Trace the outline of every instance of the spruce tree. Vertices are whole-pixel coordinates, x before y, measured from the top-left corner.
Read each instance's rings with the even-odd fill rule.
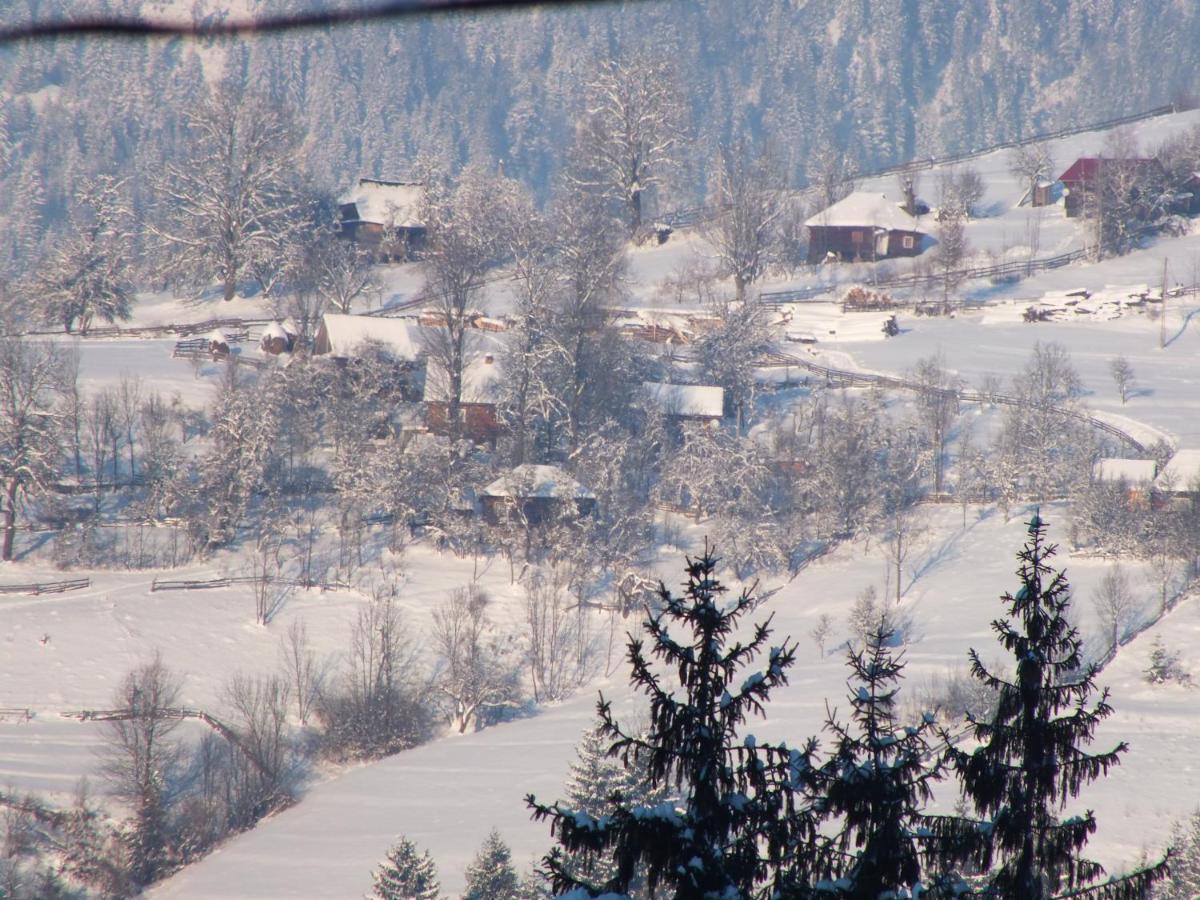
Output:
[[[466,871],[467,887],[464,900],[522,900],[518,876],[511,862],[511,851],[494,829],[489,834],[477,855]]]
[[[901,897],[928,888],[940,879],[924,870],[926,860],[938,856],[932,834],[946,831],[946,819],[936,822],[920,810],[932,797],[932,784],[941,778],[944,764],[933,757],[930,737],[937,737],[934,717],[927,715],[912,727],[897,724],[896,699],[905,663],[889,649],[895,635],[881,620],[869,635],[863,650],[849,650],[851,724],[840,724],[831,712],[825,728],[837,738],[834,755],[821,768],[825,799],[824,812],[841,824],[834,842],[841,874],[832,895],[853,898]]]
[[[402,835],[388,851],[384,860],[373,874],[373,888],[368,896],[374,900],[435,900],[439,897],[440,887],[435,865],[427,850],[419,856],[414,844]]]
[[[787,878],[801,883],[815,829],[803,792],[814,782],[812,740],[803,750],[756,742],[754,735],[738,736],[749,714],[761,716],[771,691],[787,682],[787,671],[796,656],[793,642],[769,648],[765,669],[742,674],[768,645],[770,620],[756,624],[746,642],[733,638],[740,620],[757,605],[757,598],[748,589],[727,605],[716,573],[717,557],[709,547],[701,557],[687,560],[687,585],[681,597],[660,586],[661,611],[648,617],[643,627],[652,644],[648,653],[641,640],[631,637],[628,646],[632,684],[650,700],[649,725],[644,737],[624,731],[602,696],[598,706],[602,734],[612,741],[611,752],[626,761],[644,761],[651,785],[679,792],[680,801],[649,806],[623,802],[599,818],[559,803],[548,806],[526,798],[536,819],[548,819],[560,846],[543,860],[557,891],[580,889],[589,897],[608,892],[627,894],[640,866],[644,868],[647,887],[658,897],[685,899],[767,896]],[[574,875],[562,853],[592,855],[611,853],[617,871],[602,885]],[[678,679],[678,690],[667,682],[673,676]]]
[[[670,799],[665,786],[654,786],[649,779],[644,755],[641,760],[630,758],[626,764],[608,753],[613,741],[605,736],[602,727],[596,726],[586,731],[576,750],[576,760],[571,764],[565,788],[566,802],[574,809],[599,819],[623,804],[631,806],[656,806]],[[564,861],[574,874],[598,883],[606,881],[617,871],[609,855],[565,854]],[[629,893],[634,898],[643,896],[644,873],[639,872],[632,882]]]
[[[1106,688],[1093,703],[1095,666],[1083,664],[1079,634],[1066,617],[1071,592],[1065,574],[1049,567],[1057,546],[1045,543],[1046,525],[1037,513],[1028,524],[1028,541],[1018,554],[1020,586],[1016,594],[1004,594],[1009,616],[991,623],[1003,648],[1015,659],[1012,681],[988,671],[973,648],[970,655],[972,675],[999,693],[997,711],[986,721],[967,715],[978,747],[972,753],[953,749],[949,755],[962,781],[963,791],[985,821],[980,833],[988,837],[982,861],[999,864],[987,878],[989,895],[1037,900],[1065,895],[1131,900],[1145,896],[1150,884],[1166,875],[1165,862],[1102,882],[1103,868],[1081,854],[1097,823],[1091,811],[1061,819],[1059,813],[1089,783],[1107,774],[1128,748],[1124,742],[1103,753],[1086,753],[1099,723],[1113,713]]]

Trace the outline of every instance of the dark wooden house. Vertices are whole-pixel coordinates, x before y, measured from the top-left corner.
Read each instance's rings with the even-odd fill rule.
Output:
[[[368,251],[376,261],[389,262],[408,259],[420,250],[425,240],[426,228],[420,213],[423,191],[423,185],[413,182],[399,182],[362,178],[354,190],[339,201],[340,235]]]
[[[1165,172],[1160,161],[1152,158],[1126,158],[1080,157],[1058,179],[1064,187],[1064,209],[1066,217],[1072,218],[1084,214],[1089,196],[1095,192],[1106,178],[1120,178],[1130,192],[1137,192],[1165,181]]]
[[[494,445],[500,430],[497,408],[500,397],[501,368],[494,351],[484,352],[464,368],[460,398],[461,434],[472,441]],[[426,410],[426,425],[434,434],[447,434],[450,430],[450,379],[445,369],[438,361],[431,359],[427,364],[423,398]]]
[[[853,261],[868,261],[919,255],[924,249],[925,233],[920,230],[917,218],[911,215],[899,204],[878,193],[855,192],[805,221],[809,234],[808,262],[815,263],[830,260]]]
[[[301,331],[292,319],[288,318],[281,321],[268,323],[264,328],[260,338],[260,349],[263,353],[277,356],[287,353],[292,353],[297,347]]]
[[[523,464],[487,485],[479,494],[480,506],[485,520],[494,525],[517,518],[532,526],[555,520],[581,518],[594,514],[597,497],[557,466]]]

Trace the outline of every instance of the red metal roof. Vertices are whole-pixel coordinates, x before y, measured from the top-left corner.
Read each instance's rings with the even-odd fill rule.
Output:
[[[1105,159],[1106,158],[1080,157],[1057,179],[1066,184],[1088,182],[1098,177],[1102,168],[1106,165],[1114,165],[1118,167],[1129,167],[1135,170],[1139,170],[1160,166],[1158,160],[1151,158]]]

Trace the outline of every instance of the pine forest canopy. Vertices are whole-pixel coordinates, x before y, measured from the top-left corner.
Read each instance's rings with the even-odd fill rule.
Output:
[[[496,165],[544,195],[565,161],[584,100],[587,77],[602,61],[640,54],[667,63],[681,94],[685,132],[678,165],[663,188],[673,206],[701,198],[716,147],[734,139],[769,140],[778,148],[789,184],[804,184],[817,154],[831,148],[862,168],[967,148],[1159,105],[1197,88],[1190,50],[1200,38],[1200,8],[1190,4],[1097,4],[1093,0],[987,3],[983,0],[847,5],[828,0],[798,5],[778,0],[733,5],[715,0],[664,0],[650,3],[578,5],[507,14],[465,15],[226,42],[79,40],[17,45],[0,52],[0,211],[7,227],[0,263],[11,269],[28,253],[22,247],[65,218],[74,184],[94,174],[130,176],[135,211],[150,207],[149,177],[184,155],[185,120],[209,84],[226,75],[296,111],[308,177],[315,186],[334,194],[361,177],[404,178],[420,158]],[[16,1],[0,13],[4,25],[89,11],[78,3]],[[295,4],[276,0],[257,5],[256,14],[287,13]],[[207,0],[192,15],[220,16],[223,0]],[[128,13],[162,16],[157,7],[134,2]]]

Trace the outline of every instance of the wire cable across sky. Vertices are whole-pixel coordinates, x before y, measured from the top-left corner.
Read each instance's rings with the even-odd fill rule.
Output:
[[[200,23],[167,22],[140,18],[99,16],[90,18],[60,19],[0,27],[0,46],[19,42],[78,37],[216,39],[260,36],[288,32],[456,13],[607,4],[615,0],[447,0],[392,0],[363,7],[316,10],[301,13]],[[623,2],[645,2],[645,0],[623,0]]]

